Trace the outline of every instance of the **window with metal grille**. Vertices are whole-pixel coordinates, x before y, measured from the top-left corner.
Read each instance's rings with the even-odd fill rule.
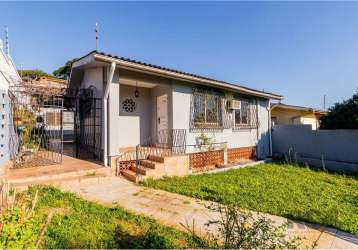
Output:
[[[221,99],[219,95],[203,92],[199,92],[195,91],[193,95],[193,101],[192,110],[193,114],[192,118],[194,127],[207,128],[220,127],[222,123],[221,110]]]
[[[236,109],[232,112],[234,112],[233,116],[234,120],[234,124],[235,128],[253,128],[257,127],[257,120],[256,107],[253,103],[253,102],[247,99],[240,99],[241,105],[240,104],[240,109]]]

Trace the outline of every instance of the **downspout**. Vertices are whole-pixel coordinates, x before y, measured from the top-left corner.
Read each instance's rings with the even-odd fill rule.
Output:
[[[268,124],[269,140],[269,156],[272,157],[272,153],[273,149],[272,148],[272,141],[271,124],[271,111],[274,106],[272,108],[271,105],[271,99],[269,99],[268,106],[266,109],[267,109],[268,113]]]
[[[256,97],[256,136],[257,142],[256,140],[256,145],[258,145],[259,139],[259,110],[258,112],[259,107],[258,103],[258,99]]]
[[[109,95],[110,86],[112,82],[114,74],[115,69],[116,67],[116,63],[112,61],[109,70],[108,72],[107,70],[107,82],[105,88],[103,99],[103,110],[104,130],[103,132],[104,136],[104,165],[107,166],[108,166],[108,112],[108,102],[107,102]]]

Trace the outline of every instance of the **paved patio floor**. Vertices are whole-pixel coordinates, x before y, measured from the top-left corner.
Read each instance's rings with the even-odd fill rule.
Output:
[[[54,165],[42,166],[25,168],[15,169],[8,169],[5,176],[8,180],[17,179],[21,179],[32,178],[36,177],[39,178],[44,177],[50,175],[59,175],[79,171],[86,171],[95,170],[101,168],[105,168],[100,163],[92,162],[84,160],[79,159],[65,155],[62,155],[62,164]]]
[[[65,183],[60,186],[62,190],[76,193],[84,198],[109,206],[119,205],[134,212],[151,216],[160,222],[184,230],[182,224],[191,226],[194,220],[197,229],[202,231],[206,230],[205,223],[212,219],[219,218],[219,214],[207,208],[210,203],[184,196],[164,191],[147,188],[140,186],[118,177],[111,177],[109,178],[103,178],[99,181],[94,182],[71,182]],[[358,237],[351,234],[346,233],[330,228],[308,223],[290,221],[290,225],[288,231],[289,236],[297,236],[301,237],[303,244],[307,246],[312,246],[316,242],[317,248],[326,249],[358,249]],[[277,216],[267,215],[278,224],[286,222],[287,219]]]

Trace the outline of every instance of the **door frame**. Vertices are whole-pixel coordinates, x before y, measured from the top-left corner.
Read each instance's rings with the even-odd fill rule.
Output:
[[[168,136],[169,122],[168,101],[168,94],[164,94],[156,97],[156,132],[155,130],[157,140],[156,140],[158,144],[164,144],[162,143],[168,144]],[[165,109],[163,105],[165,101]],[[163,121],[165,122],[163,125]],[[165,118],[164,120],[162,119]]]

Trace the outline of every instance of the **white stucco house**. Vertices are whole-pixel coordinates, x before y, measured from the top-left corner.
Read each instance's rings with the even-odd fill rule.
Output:
[[[10,153],[11,155],[9,144],[9,133],[10,113],[10,101],[8,93],[9,87],[19,83],[21,79],[18,73],[15,65],[8,51],[6,51],[1,40],[0,41],[0,107],[1,105],[0,112],[0,176],[5,170],[5,164],[7,164],[10,159]]]
[[[264,158],[270,155],[270,116],[270,103],[272,99],[281,100],[283,96],[275,94],[257,90],[226,82],[141,62],[94,51],[73,62],[69,84],[69,88],[75,90],[91,88],[95,97],[100,99],[102,103],[101,120],[101,152],[104,165],[113,165],[113,159],[141,144],[148,145],[148,141],[154,141],[157,146],[164,144],[172,147],[185,145],[184,150],[187,154],[197,152],[197,146],[200,141],[210,144],[225,144],[229,151],[229,159],[243,152],[247,154],[248,150],[258,158]]]

